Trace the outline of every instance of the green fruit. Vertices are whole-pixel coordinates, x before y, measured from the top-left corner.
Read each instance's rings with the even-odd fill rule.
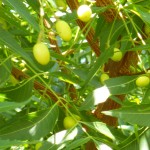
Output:
[[[74,115],[73,114],[74,118],[70,116],[66,116],[63,121],[63,126],[64,124],[65,129],[69,129],[73,127],[77,124],[77,120],[78,121],[82,118],[78,117],[80,116]]]
[[[136,85],[139,87],[144,87],[149,85],[150,81],[149,77],[143,75],[143,76],[138,77],[136,80]]]
[[[145,25],[144,28],[145,33],[149,38],[150,34],[150,27],[147,25]]]
[[[70,27],[67,22],[66,22],[62,20],[58,20],[55,25],[56,29],[57,32],[60,37],[65,41],[70,41],[72,37],[72,32]]]
[[[104,73],[100,76],[100,80],[102,84],[104,84],[106,80],[110,79],[109,78],[109,75],[105,73]]]
[[[113,61],[118,62],[122,59],[123,55],[121,51],[117,48],[114,48],[114,53],[112,57],[111,58]]]
[[[35,44],[33,48],[33,54],[38,63],[42,65],[47,65],[49,63],[50,59],[50,53],[47,47],[44,43],[40,42],[40,43]]]
[[[64,0],[55,0],[55,2],[58,8],[59,9],[63,11],[65,11],[67,8],[67,6]]]
[[[92,15],[92,11],[90,7],[87,5],[83,5],[79,6],[79,8],[77,10],[77,15],[80,20],[84,22],[88,22],[90,19]]]

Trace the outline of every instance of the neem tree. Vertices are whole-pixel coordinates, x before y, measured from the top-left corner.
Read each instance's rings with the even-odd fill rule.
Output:
[[[150,17],[150,0],[86,0],[21,0],[1,0],[0,3],[0,128],[0,149],[17,149],[55,150],[62,149],[66,150],[77,149],[101,149],[104,145],[104,149],[125,150],[150,149],[150,133],[149,129],[150,123],[150,74],[149,70],[150,66]]]

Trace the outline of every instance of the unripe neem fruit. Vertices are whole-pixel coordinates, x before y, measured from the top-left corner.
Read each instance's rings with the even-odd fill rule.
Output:
[[[139,77],[136,79],[136,85],[139,87],[145,87],[149,85],[150,81],[149,77],[148,77],[144,75]]]
[[[79,8],[77,10],[77,15],[80,20],[84,22],[88,22],[90,19],[92,15],[92,11],[90,7],[87,5],[83,5],[79,6]]]
[[[67,129],[74,127],[76,124],[78,122],[71,117],[72,116],[68,116],[64,118],[63,124],[66,130]]]
[[[102,75],[101,73],[100,80],[102,84],[105,84],[105,81],[109,79],[109,75],[105,73],[103,73]]]
[[[58,20],[55,25],[56,29],[57,32],[60,37],[65,41],[70,41],[72,37],[72,32],[70,27],[67,22],[66,22],[62,20]]]
[[[49,63],[50,59],[50,53],[47,46],[43,43],[42,42],[38,42],[40,43],[35,44],[33,48],[33,54],[37,62],[42,65],[47,65]]]
[[[112,57],[111,58],[113,61],[118,62],[122,59],[123,55],[121,51],[117,48],[114,48],[114,53]]]
[[[63,121],[63,126],[64,124],[65,129],[69,129],[75,126],[80,119],[81,121],[81,119],[78,115],[74,115],[73,113],[74,118],[71,116],[66,116]]]

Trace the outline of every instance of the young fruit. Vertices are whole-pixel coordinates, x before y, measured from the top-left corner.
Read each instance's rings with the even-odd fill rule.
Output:
[[[67,7],[67,6],[64,0],[55,0],[55,2],[58,8],[59,9],[63,11],[65,11]]]
[[[92,11],[90,7],[87,5],[83,5],[79,6],[79,8],[77,10],[77,15],[80,20],[84,22],[88,22],[90,19],[92,15]]]
[[[145,25],[144,28],[145,33],[149,38],[150,34],[150,27],[147,25]]]
[[[149,85],[150,81],[149,77],[148,77],[144,75],[139,77],[136,79],[136,85],[139,87],[144,87]]]
[[[109,75],[105,73],[104,73],[100,76],[100,80],[102,84],[105,84],[105,81],[109,79]]]
[[[64,124],[65,129],[69,129],[73,127],[77,124],[77,120],[78,121],[82,118],[78,117],[80,116],[74,115],[73,114],[74,118],[71,116],[66,116],[63,121],[63,126]]]
[[[38,63],[42,65],[47,65],[49,63],[50,59],[50,53],[47,47],[44,43],[40,42],[40,43],[35,44],[33,48],[33,54]]]
[[[55,25],[56,29],[57,32],[60,37],[65,41],[70,41],[72,37],[72,32],[70,27],[67,22],[66,22],[62,20],[58,20]]]
[[[118,62],[122,59],[123,56],[121,51],[117,48],[114,48],[114,53],[112,57],[111,58],[113,61]]]

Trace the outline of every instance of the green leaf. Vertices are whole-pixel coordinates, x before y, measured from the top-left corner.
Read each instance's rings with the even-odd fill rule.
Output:
[[[0,129],[0,138],[2,139],[6,139],[15,140],[13,139],[22,140],[37,140],[53,131],[53,130],[58,118],[58,108],[56,104],[49,109],[39,111],[30,113],[22,117],[15,120],[8,124],[4,127]]]
[[[133,48],[129,49],[129,51],[133,51],[146,50],[150,50],[150,44],[148,43],[145,45],[140,45],[136,46]]]
[[[108,144],[105,144],[101,142],[96,139],[97,140],[94,139],[93,141],[95,145],[97,150],[104,150],[102,149],[107,150],[112,150],[112,147],[114,150],[118,150],[119,149],[115,146],[108,146]]]
[[[5,147],[5,149],[15,145],[15,146],[19,145],[17,146],[22,145],[28,143],[24,141],[12,140],[13,141],[7,140],[0,140],[0,149],[2,150],[3,149],[4,150]]]
[[[11,49],[11,51],[17,54],[22,57],[34,67],[34,68],[38,69],[35,64],[33,60],[31,58],[25,51],[18,43],[12,35],[7,31],[1,28],[0,29],[0,41],[1,41]]]
[[[96,135],[98,136],[94,136],[92,137],[94,144],[95,142],[96,147],[101,150],[102,146],[100,149],[100,145],[104,145],[109,146],[104,148],[108,149],[106,148],[112,148],[114,150],[120,150],[118,146],[115,144],[117,143],[115,143],[110,140],[107,139],[109,138],[106,138],[101,135]]]
[[[150,102],[150,89],[147,89],[144,96],[142,100],[142,104],[145,103],[149,104]]]
[[[77,139],[72,142],[69,144],[68,143],[65,149],[65,150],[69,150],[74,149],[78,147],[83,145],[89,141],[90,141],[90,137],[86,137],[78,139]]]
[[[79,108],[80,111],[87,110],[93,110],[94,108],[94,98],[93,93],[89,93],[87,97],[86,97],[84,102],[83,102]]]
[[[86,76],[86,78],[82,87],[82,91],[84,91],[89,82],[90,82],[96,73],[102,66],[103,64],[107,62],[113,52],[111,51],[112,47],[110,47],[110,48],[101,54],[97,59],[95,63],[91,69],[90,71],[89,69],[89,72]]]
[[[10,10],[6,9],[5,7],[1,7],[0,12],[0,18],[3,19],[7,26],[6,25],[6,30],[8,29],[10,33],[14,34],[15,35],[24,36],[31,35],[30,31],[26,29],[27,28],[21,25],[22,22],[20,22],[20,18],[16,18],[13,14],[14,13],[10,13]],[[13,30],[9,30],[9,26],[10,28],[13,28]],[[12,26],[10,27],[9,25],[10,25]]]
[[[52,73],[51,74],[51,75],[56,77],[63,81],[64,81],[71,84],[76,84],[80,85],[82,83],[80,79],[76,77],[72,74],[68,74],[63,72],[54,72]]]
[[[99,20],[102,24],[101,23],[100,27],[98,26],[100,23],[96,25],[99,27],[96,27],[100,29],[100,31],[98,31],[100,35],[99,35],[101,40],[99,41],[101,42],[100,47],[101,51],[103,51],[108,47],[112,45],[114,45],[115,47],[115,45],[119,38],[119,36],[123,36],[120,34],[124,33],[125,35],[126,31],[124,31],[124,26],[122,20],[117,19],[112,22],[113,23],[109,22],[109,23],[104,19],[106,18],[100,17],[99,16]],[[113,48],[113,47],[111,48],[112,50]],[[110,50],[109,48],[108,51]]]
[[[32,95],[33,83],[32,79],[31,81],[25,81],[20,84],[15,85],[17,86],[12,86],[4,88],[1,88],[0,91],[1,94],[5,95],[6,99],[9,101],[20,102],[28,100]]]
[[[113,134],[112,134],[110,129],[109,128],[105,123],[99,122],[84,122],[84,124],[97,132],[98,132],[113,140],[115,140],[115,138]]]
[[[14,8],[22,18],[24,18],[28,23],[32,25],[35,30],[39,32],[39,27],[37,22],[33,16],[34,15],[31,15],[29,10],[27,8],[23,3],[24,2],[13,0],[9,1],[11,0],[4,0],[4,3],[9,4],[13,7],[14,7]]]
[[[137,141],[135,133],[134,133],[129,136],[127,136],[129,137],[121,141],[118,145],[118,147],[122,150],[141,150],[139,149],[140,145],[141,142],[142,145],[141,141],[141,137],[147,133],[148,133],[149,133],[149,128],[140,128],[142,129],[138,130],[138,135],[140,136],[140,143],[138,143],[138,141]],[[147,138],[148,137],[150,136],[147,134]]]
[[[77,138],[78,135],[79,137],[83,134],[83,130],[80,128],[75,127],[74,129],[68,130],[64,130],[56,133],[47,139],[47,140],[50,144],[49,145],[49,150],[58,149],[62,149],[66,146],[69,144],[67,143],[69,143],[76,138]]]
[[[11,102],[3,101],[5,102],[0,102],[0,112],[4,112],[9,110],[14,109],[16,108],[25,106],[29,101],[27,101],[20,103]]]
[[[150,108],[149,104],[143,104],[139,105],[131,106],[126,106],[119,109],[107,111],[103,111],[102,113],[104,113],[104,114],[120,118],[125,121],[131,124],[137,124],[141,126],[150,126],[150,118],[149,120],[150,112]]]
[[[40,6],[40,5],[38,0],[34,0],[30,1],[32,0],[27,0],[28,4],[37,12],[39,12]]]
[[[149,9],[147,9],[140,5],[133,5],[133,8],[132,12],[139,16],[143,21],[149,24],[150,24],[150,14]]]
[[[108,87],[109,90],[112,95],[115,95],[126,94],[130,92],[136,88],[137,86],[136,87],[135,81],[137,77],[138,76],[120,76],[122,77],[111,78],[109,79],[105,82],[107,87]]]
[[[76,66],[74,67],[78,67],[78,65],[73,61],[64,56],[51,51],[51,56],[59,60],[63,60],[62,61],[66,62],[66,64],[70,64]]]
[[[10,59],[8,59],[8,60],[1,64],[0,67],[0,87],[4,85],[7,81],[9,79],[11,71],[10,73],[10,71],[12,67]]]
[[[136,140],[132,142],[127,145],[123,148],[120,149],[122,150],[141,150],[139,148],[139,144]]]
[[[86,78],[85,74],[86,76],[89,72],[89,68],[84,68],[84,66],[82,67],[83,66],[79,67],[80,66],[76,67],[76,68],[72,70],[74,74],[78,76],[79,79],[85,80],[86,79],[85,76]],[[102,86],[101,85],[99,79],[97,76],[94,76],[89,83],[90,86],[94,88]]]
[[[79,110],[92,110],[96,104],[97,106],[98,104],[106,101],[110,95],[110,94],[109,90],[107,86],[103,86],[98,88],[97,88],[92,91],[92,93],[89,92],[89,93],[85,99],[84,101],[79,108]]]

